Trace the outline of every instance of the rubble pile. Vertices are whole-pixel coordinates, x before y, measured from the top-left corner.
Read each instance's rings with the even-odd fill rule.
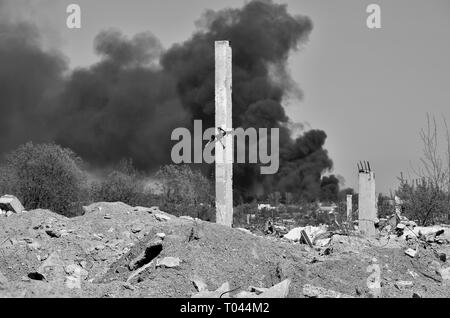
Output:
[[[186,216],[176,217],[155,207],[132,207],[120,202],[100,202],[84,207],[85,215],[70,219],[48,210],[34,210],[26,212],[10,196],[1,199],[1,207],[13,212],[8,217],[0,218],[0,297],[228,297],[232,298],[297,297],[331,298],[353,297],[450,297],[450,291],[447,284],[450,280],[450,269],[447,258],[449,254],[449,232],[446,226],[421,227],[406,218],[392,224],[390,229],[385,226],[380,229],[378,238],[367,239],[352,232],[332,231],[325,225],[294,228],[279,236],[254,234],[247,230],[227,227]],[[372,271],[379,272],[379,287],[367,283]]]

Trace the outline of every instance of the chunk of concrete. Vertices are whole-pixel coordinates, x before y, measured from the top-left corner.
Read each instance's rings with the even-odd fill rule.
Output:
[[[439,271],[440,274],[443,280],[450,280],[450,267],[445,267],[447,268],[441,268]]]
[[[394,284],[395,288],[396,287],[400,290],[404,290],[410,288],[412,288],[414,284],[412,281],[399,281]]]
[[[308,284],[305,284],[303,288],[303,293],[305,297],[310,298],[355,298],[352,296],[348,295],[337,292],[320,287],[313,286]]]
[[[301,232],[304,231],[313,242],[314,242],[317,237],[322,234],[326,233],[328,229],[326,225],[321,225],[323,226],[312,226],[300,227],[294,228],[291,230],[285,235],[283,237],[291,241],[298,241],[300,240],[302,236]]]
[[[258,295],[258,298],[286,298],[289,292],[289,287],[291,282],[290,278],[285,280],[277,284]]]
[[[156,267],[163,267],[170,268],[174,268],[179,266],[181,262],[179,258],[173,257],[165,257],[161,259],[158,259],[156,263]]]
[[[409,247],[406,251],[405,249],[405,254],[413,258],[416,256],[417,252],[417,251],[410,248]]]
[[[154,214],[156,219],[159,221],[169,221],[171,218],[169,216],[159,213],[158,214]]]
[[[0,209],[7,211],[11,211],[15,213],[20,213],[25,210],[22,204],[18,199],[18,198],[12,195],[5,195],[1,197],[0,198]]]

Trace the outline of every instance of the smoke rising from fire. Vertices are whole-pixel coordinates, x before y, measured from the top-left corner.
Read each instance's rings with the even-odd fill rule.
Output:
[[[289,120],[282,105],[283,96],[294,93],[299,97],[302,92],[292,83],[287,66],[287,60],[290,53],[306,42],[313,26],[309,17],[289,15],[286,6],[267,1],[252,1],[238,9],[225,9],[217,12],[207,11],[197,23],[197,29],[190,39],[164,50],[159,41],[153,34],[146,32],[127,38],[117,30],[102,31],[95,39],[94,48],[100,59],[95,65],[67,72],[67,61],[61,53],[45,51],[37,40],[39,34],[28,24],[0,23],[0,125],[0,151],[5,152],[26,141],[54,141],[72,149],[87,161],[97,167],[107,166],[129,156],[138,167],[149,171],[170,162],[171,132],[176,127],[191,127],[194,119],[202,119],[204,128],[214,126],[214,40],[230,40],[233,52],[233,127],[280,128],[280,169],[277,175],[261,176],[256,165],[235,165],[235,188],[248,191],[262,188],[268,191],[287,191],[296,193],[307,199],[318,198],[322,174],[332,168],[332,162],[324,148],[326,134],[319,130],[312,130],[295,139],[291,138]]]

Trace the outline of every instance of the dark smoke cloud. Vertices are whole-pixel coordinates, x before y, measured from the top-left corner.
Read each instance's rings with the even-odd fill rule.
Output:
[[[63,57],[55,52],[45,52],[39,45],[39,34],[28,24],[2,23],[0,20],[0,151],[4,152],[9,150],[21,143],[25,142],[32,138],[37,141],[41,141],[47,139],[51,133],[48,130],[45,120],[49,108],[63,83],[63,73],[66,68],[66,63]]]
[[[43,51],[31,26],[23,25],[0,24],[0,112],[0,151],[5,151],[25,141],[53,140],[72,149],[93,165],[100,167],[114,163],[123,158],[131,157],[139,168],[150,170],[170,161],[170,134],[175,127],[191,127],[194,119],[202,119],[204,128],[214,126],[214,40],[230,40],[233,51],[233,127],[280,128],[280,172],[273,176],[261,176],[257,165],[235,165],[235,188],[246,192],[261,188],[267,191],[288,191],[310,200],[319,196],[322,172],[332,168],[332,162],[323,146],[327,135],[323,131],[312,130],[295,139],[291,139],[290,123],[282,105],[283,97],[293,93],[301,97],[301,92],[293,83],[286,66],[289,54],[305,42],[312,29],[312,22],[307,16],[290,16],[285,6],[268,1],[252,1],[240,9],[227,9],[216,12],[207,11],[197,24],[198,28],[191,38],[164,51],[158,39],[150,33],[141,33],[130,39],[115,30],[102,31],[95,39],[94,48],[100,58],[99,62],[87,68],[80,68],[65,76],[66,63],[60,54]]]
[[[68,79],[53,118],[57,126],[56,135],[57,142],[70,147],[84,158],[99,166],[115,163],[121,159],[130,157],[139,168],[151,169],[170,161],[171,131],[175,128],[184,125],[188,120],[187,112],[181,107],[175,88],[175,81],[173,77],[157,67],[157,60],[162,51],[161,43],[151,33],[142,33],[129,40],[118,31],[111,30],[100,33],[95,40],[95,50],[101,57],[101,61],[89,68],[75,70]]]

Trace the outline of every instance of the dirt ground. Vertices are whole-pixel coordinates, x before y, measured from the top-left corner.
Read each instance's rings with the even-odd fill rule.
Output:
[[[251,286],[269,288],[287,278],[291,280],[288,297],[310,297],[304,290],[306,284],[341,293],[346,297],[373,297],[373,292],[367,283],[375,267],[379,269],[381,281],[380,297],[450,297],[449,279],[441,273],[448,267],[446,257],[450,251],[449,244],[420,244],[415,258],[405,255],[409,243],[400,238],[366,240],[356,236],[333,235],[329,246],[318,249],[272,237],[257,236],[242,230],[184,217],[179,218],[152,208],[134,208],[122,203],[97,203],[86,207],[86,215],[70,219],[46,210],[35,210],[0,218],[0,297],[191,297],[198,292],[194,282],[203,281],[209,290],[216,290],[225,282],[229,283],[231,297]],[[167,257],[176,258],[180,262],[172,266],[156,266]]]

